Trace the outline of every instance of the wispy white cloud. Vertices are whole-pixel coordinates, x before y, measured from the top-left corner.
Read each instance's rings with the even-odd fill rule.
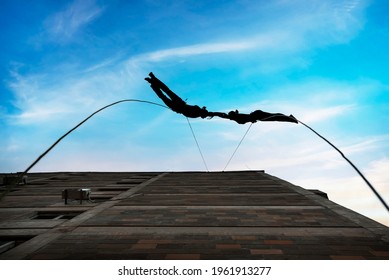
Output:
[[[325,46],[332,44],[343,43],[353,38],[363,26],[363,21],[362,12],[365,7],[364,1],[342,1],[341,3],[316,1],[307,5],[306,1],[298,1],[291,4],[284,2],[275,2],[270,9],[275,9],[281,11],[286,10],[289,12],[281,13],[283,17],[276,18],[272,23],[268,22],[263,23],[266,29],[260,28],[247,28],[252,32],[244,32],[245,35],[237,36],[232,40],[230,35],[226,40],[221,39],[226,35],[214,38],[208,43],[203,43],[165,49],[155,51],[138,55],[129,59],[130,64],[146,62],[159,62],[171,59],[175,60],[194,56],[237,52],[254,51],[266,57],[281,56],[284,63],[289,62],[283,58],[287,54],[310,50],[314,48]],[[300,59],[298,63],[307,64],[308,62]]]
[[[313,46],[324,46],[331,44],[343,43],[353,38],[362,28],[364,24],[364,11],[366,7],[366,1],[343,0],[345,1],[311,1],[308,3],[305,1],[290,2],[285,2],[285,8],[289,7],[291,16],[281,19],[281,23],[285,26],[287,30],[294,30],[295,35],[303,35],[295,37],[302,39],[299,43],[307,44],[308,47]]]
[[[246,50],[254,47],[253,43],[245,42],[222,42],[224,43],[219,43],[201,44],[188,46],[177,48],[162,50],[157,51],[145,54],[134,58],[136,60],[141,60],[153,62],[159,61],[173,57],[183,57],[199,55],[206,54],[223,53],[239,51]]]
[[[118,100],[122,98],[129,98],[135,94],[131,89],[135,86],[126,78],[125,73],[116,70],[106,69],[102,70],[98,67],[93,71],[87,71],[77,72],[66,79],[48,73],[37,75],[28,75],[24,76],[13,71],[13,80],[9,82],[8,86],[13,92],[15,97],[14,106],[20,111],[6,117],[13,124],[24,125],[55,122],[59,118],[67,117],[73,119],[85,115],[85,112],[91,112],[104,105]]]
[[[373,150],[377,148],[377,146],[383,146],[386,144],[384,143],[389,143],[389,135],[381,134],[383,135],[380,135],[372,136],[367,139],[355,139],[353,140],[357,143],[353,143],[343,148],[344,151],[348,154],[368,153],[368,152]]]
[[[389,200],[389,172],[387,172],[389,169],[389,159],[388,157],[384,157],[384,158],[376,160],[372,162],[371,163],[367,169],[368,174],[369,173],[372,180],[375,183],[379,186],[382,186],[382,189],[385,189],[388,198]]]
[[[98,70],[103,69],[115,64],[118,60],[118,56],[114,56],[116,57],[111,57],[100,62],[96,64],[90,66],[86,68],[83,72],[86,73],[90,72],[94,72]]]
[[[356,107],[355,105],[340,105],[336,106],[329,107],[319,108],[321,107],[309,109],[305,108],[300,108],[299,113],[300,114],[299,118],[303,121],[311,124],[316,122],[325,121],[343,114],[347,114],[348,112]]]
[[[103,9],[96,4],[94,0],[74,0],[66,9],[51,16],[46,19],[44,24],[48,35],[51,40],[62,43],[66,43],[72,40],[75,34],[76,34],[84,27],[88,24],[92,22],[102,14]]]
[[[41,106],[37,106],[34,108],[30,108],[29,111],[26,111],[22,113],[16,118],[15,119],[16,122],[25,124],[29,123],[46,122],[51,122],[57,118],[58,116],[66,113],[70,113],[72,111],[69,109],[67,109],[62,106],[58,108],[53,108],[55,107],[48,105],[50,104],[45,104],[45,107]]]
[[[260,30],[247,37],[231,39],[225,41],[216,39],[211,42],[201,43],[168,49],[158,50],[129,57],[124,66],[115,58],[109,58],[86,68],[83,74],[91,74],[90,78],[82,74],[79,78],[60,81],[58,88],[50,88],[39,75],[51,75],[48,73],[19,78],[13,85],[16,95],[17,108],[22,109],[18,119],[32,121],[57,113],[65,113],[77,104],[94,104],[101,94],[101,85],[108,91],[124,83],[114,76],[122,78],[125,74],[125,80],[142,80],[142,74],[148,72],[144,69],[149,69],[149,64],[154,64],[172,60],[178,61],[193,56],[236,53],[249,51],[258,53],[254,57],[268,57],[270,53],[280,53],[284,56],[285,52],[290,54],[317,45],[311,34],[320,35],[323,30],[333,30],[333,32],[343,34],[345,26],[352,34],[356,34],[357,27],[355,10],[362,9],[359,2],[349,4],[346,0],[343,4],[348,7],[345,12],[351,17],[344,18],[339,16],[339,6],[335,9],[329,5],[325,5],[311,13],[307,11],[302,3],[284,18],[275,25],[268,25],[267,31]],[[65,10],[53,15],[46,20],[47,33],[54,39],[69,41],[78,31],[101,15],[104,10],[93,1],[73,1]],[[304,119],[311,122],[319,121],[339,114],[344,111],[353,109],[353,105],[346,103],[337,107],[317,108],[304,114]],[[336,43],[335,39],[323,36],[327,38],[319,44]],[[113,63],[120,65],[112,71],[105,68]],[[345,21],[344,25],[331,23],[332,18],[341,21]],[[329,96],[328,92],[324,94],[313,94],[317,96]],[[50,103],[50,109],[38,105],[46,105]],[[70,104],[63,97],[73,100]],[[310,90],[308,86],[298,90]],[[268,65],[274,65],[274,61],[270,60]],[[284,63],[288,63],[289,59],[283,59]],[[288,91],[293,94],[293,86]],[[284,26],[281,31],[279,25]],[[50,80],[51,76],[44,79]],[[321,19],[325,19],[324,24]]]

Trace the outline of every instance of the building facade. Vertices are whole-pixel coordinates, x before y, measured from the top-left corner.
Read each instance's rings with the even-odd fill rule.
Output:
[[[240,171],[234,172],[165,172],[89,173],[29,173],[26,184],[17,186],[0,201],[0,259],[273,259],[389,259],[389,228],[333,202],[321,191],[307,190],[261,171]],[[69,191],[66,205],[63,195],[65,190]],[[80,189],[84,194],[76,196]]]

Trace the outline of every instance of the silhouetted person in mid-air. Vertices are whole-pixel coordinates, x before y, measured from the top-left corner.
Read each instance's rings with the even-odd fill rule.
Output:
[[[183,114],[187,117],[195,118],[199,117],[203,118],[210,117],[214,117],[209,114],[205,106],[201,108],[196,105],[189,105],[177,95],[173,92],[162,82],[158,78],[157,79],[151,71],[148,76],[144,79],[150,83],[151,87],[158,96],[167,106],[177,113]]]
[[[195,118],[199,117],[204,118],[212,118],[216,116],[227,119],[235,121],[240,124],[244,124],[248,122],[254,123],[258,121],[273,121],[290,122],[299,123],[292,115],[288,116],[284,115],[280,113],[270,113],[259,110],[254,111],[249,114],[242,114],[237,110],[228,112],[228,114],[220,112],[210,112],[204,107],[200,108],[199,106],[195,105],[189,105],[177,95],[172,91],[151,72],[150,72],[148,77],[144,79],[149,82],[151,87],[160,99],[172,110],[177,113],[183,114],[187,117]]]
[[[234,111],[230,111],[227,116],[228,119],[235,121],[240,124],[244,124],[248,122],[250,122],[254,123],[258,121],[271,121],[290,122],[299,123],[293,115],[287,116],[283,114],[279,113],[270,113],[259,110],[254,111],[249,114],[243,114],[238,112],[240,111],[236,110]]]

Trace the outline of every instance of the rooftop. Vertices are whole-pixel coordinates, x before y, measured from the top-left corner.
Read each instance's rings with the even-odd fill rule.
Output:
[[[327,198],[325,193],[315,190],[307,190],[261,171],[242,171],[238,172],[180,172],[66,173],[29,173],[26,184],[18,186],[0,201],[0,259],[389,259],[389,228],[333,202]],[[64,189],[91,189],[89,200],[70,200],[65,204],[61,194]]]

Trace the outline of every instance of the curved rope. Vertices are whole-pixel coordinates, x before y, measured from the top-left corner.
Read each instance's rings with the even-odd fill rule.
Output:
[[[389,213],[389,206],[378,192],[362,173],[344,154],[342,154],[344,153],[328,140],[317,132],[312,128],[306,124],[296,118],[294,119],[296,119],[298,123],[300,123],[326,142],[338,152],[353,168],[364,181],[373,192],[382,204],[386,209]],[[233,154],[227,164],[223,170],[224,171],[228,165],[238,148],[246,135],[251,127],[252,123],[251,123],[250,127],[249,127],[238,146],[235,150]],[[270,116],[268,117],[263,119],[260,121],[267,120],[274,118],[276,116]]]
[[[164,108],[171,109],[169,107],[153,102],[135,99],[125,99],[123,100],[117,101],[103,107],[94,112],[71,129],[64,134],[56,141],[43,153],[23,172],[19,174],[16,181],[8,186],[6,190],[0,195],[0,199],[4,197],[11,189],[22,181],[24,176],[28,173],[29,170],[33,167],[49,152],[60,142],[67,136],[99,112],[117,104],[125,102],[132,102],[147,103],[153,105],[159,106]],[[326,142],[336,150],[354,169],[365,182],[377,197],[389,213],[389,207],[381,196],[375,189],[372,185],[355,165],[334,145],[328,140],[321,135],[309,126],[301,121],[297,119],[296,120],[310,130]],[[245,137],[249,131],[253,123],[251,123],[228,162],[223,170],[224,171],[232,159]],[[187,120],[198,147],[204,163],[208,172],[208,169],[194,133],[189,121],[187,117]],[[265,118],[265,120],[273,118],[273,116]]]
[[[67,136],[87,121],[95,115],[100,112],[110,107],[120,103],[127,102],[135,102],[146,103],[162,107],[169,109],[167,106],[152,102],[148,101],[141,100],[135,99],[125,99],[123,100],[117,101],[103,107],[97,110],[91,114],[71,129],[64,134],[59,138],[44,152],[29,166],[27,167],[25,171],[21,172],[18,176],[15,183],[10,185],[6,190],[5,192],[1,194],[0,198],[4,197],[11,189],[22,181],[23,177],[27,174],[29,170],[33,167],[48,153],[60,142]]]
[[[328,140],[321,135],[309,126],[299,120],[296,120],[300,123],[306,127],[326,142],[331,146],[348,162],[354,169],[365,182],[377,197],[389,213],[389,207],[382,197],[381,196],[373,186],[361,172],[342,152],[333,144]]]
[[[110,104],[103,107],[99,109],[90,115],[78,124],[63,135],[54,143],[42,154],[22,173],[24,175],[34,166],[51,150],[61,141],[67,136],[91,118],[96,114],[103,110],[120,103],[127,102],[135,102],[146,103],[170,109],[168,107],[160,104],[148,101],[141,100],[135,99],[125,99]]]

